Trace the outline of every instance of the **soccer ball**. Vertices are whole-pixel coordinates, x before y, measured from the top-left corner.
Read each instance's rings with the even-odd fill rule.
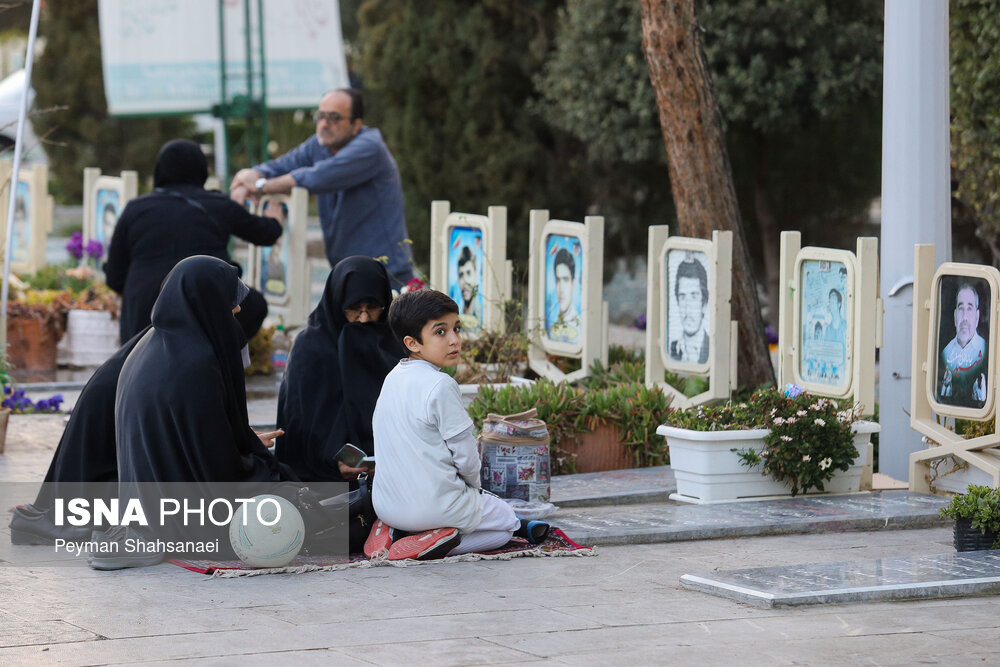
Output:
[[[265,494],[254,497],[254,502],[241,504],[234,513],[229,530],[231,545],[237,556],[248,565],[255,567],[282,567],[291,562],[299,552],[303,544],[305,529],[304,522],[298,509],[287,499],[274,495]]]

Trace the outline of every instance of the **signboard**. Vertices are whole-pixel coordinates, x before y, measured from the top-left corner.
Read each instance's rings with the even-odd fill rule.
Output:
[[[222,0],[218,3],[199,0],[98,0],[104,85],[109,113],[114,115],[206,112],[221,101],[219,4],[223,13],[227,76],[226,98],[247,94],[246,13],[251,17],[250,56],[255,73],[260,71],[257,21],[259,0]],[[266,95],[268,108],[305,108],[315,106],[325,91],[349,85],[342,39],[338,0],[310,0],[306,2],[263,2]],[[245,2],[251,3],[245,14]]]

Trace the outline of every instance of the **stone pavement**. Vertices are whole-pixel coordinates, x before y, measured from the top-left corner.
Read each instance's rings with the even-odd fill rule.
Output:
[[[996,639],[1000,597],[820,605],[787,609],[761,609],[681,587],[681,576],[729,570],[906,557],[926,558],[953,554],[950,526],[910,523],[907,530],[865,530],[845,532],[834,518],[823,527],[834,532],[774,535],[601,546],[595,558],[536,558],[230,579],[208,578],[169,564],[138,570],[99,573],[84,566],[54,567],[25,563],[44,559],[45,547],[10,546],[5,523],[0,521],[0,664],[115,664],[196,660],[201,664],[420,664],[451,665],[532,663],[596,665],[688,663],[793,664],[907,664],[915,662],[1000,663],[1000,643]],[[682,506],[663,500],[673,487],[667,468],[555,479],[552,496],[563,505],[553,521],[573,532],[583,517],[600,517],[611,532],[618,518],[623,527],[640,517],[662,517],[708,509],[719,522],[721,506]],[[39,480],[62,429],[63,416],[12,416],[7,452],[0,457],[0,483]],[[891,528],[902,506],[931,508],[937,500],[894,493],[840,497],[850,505],[882,505]],[[834,514],[845,510],[842,502],[827,497],[812,505],[797,500],[795,513]],[[733,520],[761,503],[739,503],[727,510]]]

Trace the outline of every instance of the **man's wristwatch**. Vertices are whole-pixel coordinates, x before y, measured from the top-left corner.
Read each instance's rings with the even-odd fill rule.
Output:
[[[263,193],[262,189],[266,183],[268,179],[264,177],[260,177],[262,178],[257,179],[254,184],[255,192],[257,196],[261,196]]]

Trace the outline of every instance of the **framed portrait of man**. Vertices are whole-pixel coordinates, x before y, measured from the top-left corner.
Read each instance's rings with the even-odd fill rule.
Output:
[[[262,293],[270,306],[272,315],[282,318],[286,327],[291,328],[304,324],[308,316],[310,305],[310,266],[306,254],[306,230],[308,206],[308,194],[305,188],[293,188],[291,195],[267,195],[261,198],[252,209],[257,215],[267,215],[272,206],[281,206],[281,218],[284,222],[281,235],[272,246],[257,246],[249,243],[247,253],[250,270],[242,279]]]
[[[797,371],[803,387],[821,386],[829,393],[839,393],[850,385],[852,375],[853,283],[853,264],[849,259],[813,258],[806,256],[798,264],[798,325],[797,333],[799,354]]]
[[[32,207],[32,201],[29,183],[18,180],[15,195],[15,208],[11,241],[12,252],[11,257],[13,263],[26,263],[30,261],[31,253],[32,227],[31,221]]]
[[[483,326],[484,305],[483,284],[484,249],[483,230],[479,228],[455,226],[450,228],[448,250],[447,292],[459,307],[459,317],[464,331],[471,333],[478,332]]]
[[[937,307],[932,324],[936,322],[936,361],[934,375],[934,400],[940,404],[980,411],[990,398],[990,349],[992,338],[992,306],[994,295],[987,279],[963,275],[941,275],[935,287]]]
[[[436,199],[431,206],[430,287],[448,294],[458,304],[460,321],[465,333],[476,335],[485,331],[498,332],[504,329],[504,304],[512,291],[512,263],[506,258],[507,212],[504,206],[489,206],[486,215],[451,211],[450,201]]]
[[[127,203],[137,195],[138,185],[136,171],[123,171],[120,176],[103,175],[99,168],[85,168],[84,173],[84,236],[87,241],[98,240],[106,250],[111,240],[118,220]]]
[[[707,370],[711,346],[712,324],[711,310],[712,280],[709,259],[704,251],[682,248],[671,248],[666,251],[663,312],[664,322],[665,367],[700,372]]]
[[[582,275],[585,268],[581,241],[579,237],[560,234],[549,234],[545,240],[545,335],[550,341],[575,345],[580,344],[582,321]]]

